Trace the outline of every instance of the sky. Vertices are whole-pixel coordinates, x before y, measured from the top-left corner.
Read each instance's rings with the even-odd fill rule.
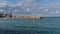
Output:
[[[30,2],[39,4],[43,4],[54,3],[60,3],[60,0],[0,0],[0,2],[5,2],[9,3],[14,4],[18,3],[20,1],[21,2],[25,1],[26,2]]]
[[[50,17],[50,16],[60,16],[60,0],[0,0],[0,13],[4,12],[4,13],[13,13],[13,15],[38,15],[38,16],[49,16]],[[5,7],[2,9],[2,7]],[[8,8],[7,7],[8,7]],[[6,8],[7,8],[7,9]]]

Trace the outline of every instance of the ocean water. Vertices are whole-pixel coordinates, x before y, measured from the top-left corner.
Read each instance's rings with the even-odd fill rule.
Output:
[[[60,18],[58,17],[45,17],[42,19],[11,19],[13,18],[6,19],[0,18],[0,34],[60,34]]]

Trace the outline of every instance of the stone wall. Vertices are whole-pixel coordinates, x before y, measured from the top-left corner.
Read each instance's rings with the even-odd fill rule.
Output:
[[[40,16],[12,16],[12,18],[40,18]]]

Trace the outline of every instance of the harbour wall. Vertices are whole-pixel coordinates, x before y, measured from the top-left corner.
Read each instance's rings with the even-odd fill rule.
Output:
[[[40,16],[15,16],[11,14],[0,14],[0,18],[40,18]]]
[[[12,18],[39,18],[40,20],[40,16],[12,16]]]

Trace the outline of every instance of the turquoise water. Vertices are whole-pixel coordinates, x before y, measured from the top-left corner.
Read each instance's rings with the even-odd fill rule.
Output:
[[[11,19],[6,19],[0,18],[0,34],[60,34],[60,18],[55,17],[57,18],[50,17],[52,18],[48,18],[38,19],[15,19],[9,18]]]

